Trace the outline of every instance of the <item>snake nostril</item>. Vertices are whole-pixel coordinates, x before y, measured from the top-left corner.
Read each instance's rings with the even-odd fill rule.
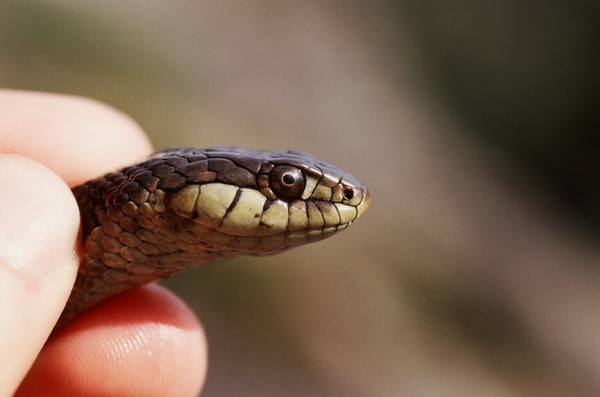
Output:
[[[343,196],[345,200],[351,200],[354,196],[354,190],[350,187],[345,187],[343,191]]]

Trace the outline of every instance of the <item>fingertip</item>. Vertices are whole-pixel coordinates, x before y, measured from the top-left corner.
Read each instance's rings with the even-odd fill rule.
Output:
[[[0,256],[5,264],[13,268],[26,271],[36,276],[41,276],[50,272],[57,266],[56,259],[62,260],[67,252],[72,260],[75,239],[79,224],[79,214],[77,205],[70,190],[62,180],[44,166],[32,160],[23,157],[10,155],[0,155],[0,178],[4,187],[0,201],[0,221],[2,225],[0,232]]]
[[[0,375],[0,386],[16,387],[37,355],[58,317],[72,287],[76,272],[76,258],[74,250],[79,222],[77,206],[69,189],[59,177],[40,164],[20,156],[0,155],[0,178],[4,186],[0,198],[0,285],[0,312],[2,316],[2,326],[0,330],[0,367],[4,369]]]
[[[3,89],[0,94],[0,152],[9,153],[17,153],[36,160],[46,165],[71,185],[77,184],[128,163],[135,159],[148,155],[152,150],[151,143],[140,127],[131,117],[107,104],[88,98],[62,94]],[[53,137],[48,141],[39,137]]]
[[[147,285],[114,297],[98,305],[74,320],[50,339],[19,390],[20,395],[30,395],[47,390],[54,390],[57,395],[103,395],[110,396],[133,395],[158,396],[169,395],[176,389],[181,396],[194,396],[198,394],[204,382],[207,364],[207,346],[204,332],[194,313],[174,294],[162,287],[155,285]]]

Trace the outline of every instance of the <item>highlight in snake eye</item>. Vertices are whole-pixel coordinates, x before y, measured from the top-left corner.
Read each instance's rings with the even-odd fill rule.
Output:
[[[269,176],[269,182],[271,189],[275,195],[282,200],[287,201],[291,201],[300,198],[304,190],[306,181],[304,175],[300,169],[289,165],[280,165],[275,167],[274,167]]]

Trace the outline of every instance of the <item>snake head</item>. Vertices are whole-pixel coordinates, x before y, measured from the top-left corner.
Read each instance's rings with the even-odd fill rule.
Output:
[[[352,176],[336,167],[306,153],[293,151],[264,151],[234,148],[192,149],[178,149],[161,153],[162,162],[174,164],[173,172],[186,181],[178,181],[176,186],[163,186],[158,182],[157,187],[164,202],[163,211],[171,211],[184,219],[194,222],[182,222],[196,235],[214,243],[214,249],[239,251],[244,254],[259,255],[271,254],[306,243],[322,239],[346,228],[369,207],[369,193],[365,186]],[[176,166],[176,159],[187,159],[186,163]]]

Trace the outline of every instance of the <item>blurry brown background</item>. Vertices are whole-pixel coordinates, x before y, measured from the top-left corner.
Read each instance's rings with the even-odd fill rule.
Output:
[[[156,147],[231,145],[308,150],[352,172],[372,189],[372,208],[355,226],[332,239],[271,258],[243,258],[180,275],[167,282],[196,309],[205,324],[210,342],[210,368],[203,396],[587,396],[600,394],[600,71],[598,6],[592,1],[449,1],[349,2],[288,1],[0,1],[0,86],[77,94],[107,102],[133,116],[151,136]]]

